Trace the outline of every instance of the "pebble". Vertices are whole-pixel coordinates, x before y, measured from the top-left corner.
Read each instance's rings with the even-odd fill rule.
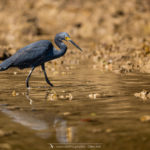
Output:
[[[91,99],[95,99],[99,97],[101,95],[97,93],[91,93],[93,94],[89,94],[89,98]]]
[[[16,73],[18,72],[13,72],[14,75],[18,74]]]
[[[112,131],[113,130],[109,128],[104,131],[107,133],[111,133]]]
[[[60,95],[59,98],[59,99],[64,100],[65,100],[65,96],[64,95]]]
[[[67,96],[66,94],[66,98],[70,100],[74,99],[73,98],[73,97],[71,93],[70,92]]]
[[[141,116],[140,119],[141,122],[149,122],[150,120],[150,115],[143,115],[145,116]]]
[[[12,96],[18,96],[20,94],[18,93],[17,93],[14,89],[12,92]]]
[[[71,115],[71,112],[64,112],[63,115],[66,116]]]
[[[48,101],[56,101],[58,98],[59,97],[55,94],[50,94],[48,97]]]
[[[144,100],[150,99],[150,92],[146,90],[142,90],[142,91],[138,93],[134,93],[134,96],[137,97],[138,97]]]
[[[70,93],[66,94],[64,93],[63,95],[59,95],[59,99],[64,100],[72,100],[73,99],[73,95]]]

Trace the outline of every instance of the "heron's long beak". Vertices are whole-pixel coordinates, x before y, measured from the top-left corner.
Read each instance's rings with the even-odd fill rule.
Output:
[[[71,43],[81,51],[83,50],[74,42],[75,41],[70,40],[67,40]]]

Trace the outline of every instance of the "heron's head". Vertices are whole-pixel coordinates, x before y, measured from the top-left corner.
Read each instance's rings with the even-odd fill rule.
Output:
[[[62,40],[68,41],[76,47],[81,51],[83,50],[71,39],[71,38],[68,33],[64,32],[59,32],[61,33],[56,34],[56,38],[60,41],[64,41]]]

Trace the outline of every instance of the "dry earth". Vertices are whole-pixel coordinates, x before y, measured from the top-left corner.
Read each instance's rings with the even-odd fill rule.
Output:
[[[20,48],[32,42],[42,39],[48,39],[52,41],[56,33],[64,31],[68,32],[75,41],[82,47],[84,51],[82,54],[71,47],[74,50],[69,50],[65,56],[59,60],[51,63],[56,65],[62,63],[67,65],[72,64],[81,64],[88,63],[93,65],[93,69],[107,70],[119,73],[124,73],[136,71],[143,72],[150,72],[150,0],[114,0],[116,1],[108,0],[58,0],[29,0],[31,1],[23,0],[1,0],[0,3],[0,60],[3,60],[15,53]]]

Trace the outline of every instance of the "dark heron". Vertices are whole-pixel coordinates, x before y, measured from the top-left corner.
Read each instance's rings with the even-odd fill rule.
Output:
[[[19,69],[30,68],[31,68],[31,70],[26,80],[26,85],[28,89],[29,87],[29,80],[32,73],[35,68],[40,65],[44,73],[46,82],[51,86],[53,86],[53,85],[49,80],[46,73],[45,68],[45,62],[58,58],[62,56],[66,53],[67,49],[67,47],[63,42],[63,40],[68,41],[70,42],[80,50],[82,51],[80,47],[74,42],[71,39],[69,35],[65,32],[62,32],[55,35],[55,41],[56,45],[60,48],[60,50],[56,50],[56,49],[49,40],[41,40],[33,43],[24,47],[19,50],[13,55],[4,61],[0,64],[0,71],[2,71],[6,70],[11,67],[18,67]]]

